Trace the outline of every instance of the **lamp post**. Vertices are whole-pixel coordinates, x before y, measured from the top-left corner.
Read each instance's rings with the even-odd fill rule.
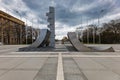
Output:
[[[34,24],[33,23],[34,23],[38,24],[37,27],[37,29],[39,29],[39,25],[38,22],[39,24],[40,19],[32,18],[32,28],[31,26],[32,31],[31,29],[32,35],[31,39],[32,37],[32,44],[34,42],[35,36],[34,34],[35,28],[33,28]],[[35,20],[34,19],[37,21],[33,22]],[[35,24],[35,26],[36,26],[36,25]],[[38,33],[38,35],[39,35],[39,34]]]
[[[92,34],[93,32],[93,44],[95,44],[95,30],[94,23],[94,19],[91,21],[93,21],[92,25],[91,25],[93,30]]]
[[[32,28],[31,26],[32,30],[32,44],[33,42],[33,27],[32,29],[33,25],[33,17],[32,19]]]
[[[93,26],[93,44],[95,44],[95,28]]]
[[[26,20],[26,24],[25,29],[26,33],[26,45],[28,43],[27,39],[28,35],[27,34],[28,34],[27,29],[27,18]]]
[[[20,17],[21,21],[22,19],[22,17],[19,11],[15,11]]]
[[[98,14],[98,28],[100,25],[100,16],[102,12],[103,14],[104,10],[103,9],[99,11],[101,12],[99,13]],[[101,38],[100,31],[98,37],[99,35],[99,44],[101,44]]]
[[[101,38],[100,31],[98,35],[99,37],[99,44],[101,44]],[[100,23],[99,16],[98,14],[98,16],[98,28]]]
[[[81,16],[81,27],[79,27],[80,31],[81,38],[82,42],[84,42],[83,39],[83,29],[82,31],[83,27],[83,24],[82,26],[83,20],[82,14]]]
[[[4,29],[3,28],[5,27],[1,26],[2,28],[2,44],[4,44]],[[1,22],[3,20],[2,18]]]
[[[82,32],[83,34],[83,27],[78,27],[77,29],[76,27],[77,38],[82,40],[83,43],[82,35],[83,36]]]
[[[22,44],[22,26],[20,29],[20,44]],[[20,16],[20,20],[22,20],[22,17],[19,11],[14,11]]]
[[[89,44],[89,29],[88,22],[88,18],[86,18],[87,22],[87,44]]]

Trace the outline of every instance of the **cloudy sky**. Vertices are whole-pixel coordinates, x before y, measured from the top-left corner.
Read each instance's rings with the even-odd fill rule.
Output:
[[[119,19],[120,17],[120,0],[0,0],[0,10],[2,10],[20,19],[21,19],[27,23],[27,25],[32,25],[33,22],[33,26],[37,28],[47,28],[47,24],[48,24],[46,20],[47,19],[46,14],[47,11],[48,13],[49,6],[53,6],[55,7],[56,19],[56,23],[55,21],[56,27],[56,37],[57,39],[61,39],[64,36],[66,36],[66,33],[70,31],[75,31],[76,28],[82,26],[84,26],[88,24],[97,24],[98,16],[100,17],[100,23],[108,22],[109,21],[113,19]],[[16,11],[19,11],[19,13],[16,13]]]

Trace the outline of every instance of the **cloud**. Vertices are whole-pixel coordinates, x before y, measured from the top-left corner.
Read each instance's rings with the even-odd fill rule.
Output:
[[[32,24],[37,25],[41,25],[38,23],[42,23],[43,26],[44,22],[41,16],[40,18],[38,14],[37,16],[36,13],[32,10],[21,0],[8,0],[10,1],[5,0],[1,0],[0,2],[1,6],[0,4],[0,9],[10,14],[15,16],[16,17],[22,19],[25,23],[26,21],[28,25],[31,26]]]
[[[120,8],[119,10],[120,5],[120,1],[118,0],[8,0],[0,0],[0,9],[10,14],[16,16],[14,17],[20,18],[21,15],[23,21],[26,22],[27,22],[28,25],[33,25],[34,27],[47,28],[47,21],[46,12],[48,12],[49,6],[53,5],[55,6],[56,20],[56,38],[62,39],[62,36],[66,36],[67,32],[71,31],[75,31],[76,28],[81,26],[82,23],[82,26],[85,26],[92,23],[97,24],[98,16],[99,16],[101,24],[102,23],[107,22],[111,20],[111,19],[115,19],[120,18]],[[15,12],[18,11],[19,11],[19,14]],[[104,10],[102,13],[101,10]],[[88,20],[88,24],[87,23]]]

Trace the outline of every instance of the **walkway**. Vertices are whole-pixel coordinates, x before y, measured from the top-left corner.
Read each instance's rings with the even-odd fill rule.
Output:
[[[2,50],[4,50],[0,47],[0,69],[0,80],[120,80],[120,52],[80,52],[67,52],[69,51],[63,52],[17,52],[13,51],[18,47],[12,47],[11,46],[12,50],[3,51],[4,53],[1,51]]]

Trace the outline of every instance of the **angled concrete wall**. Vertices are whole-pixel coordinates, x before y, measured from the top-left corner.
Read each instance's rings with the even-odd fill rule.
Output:
[[[107,48],[105,47],[100,48],[96,47],[90,47],[90,48],[86,46],[78,40],[75,32],[68,32],[68,34],[67,34],[69,39],[71,43],[78,51],[83,52],[114,52],[114,49],[111,47],[108,48],[107,46]]]
[[[36,40],[32,43],[30,47],[36,47],[34,48],[43,47],[49,42],[50,32],[50,31],[46,29],[42,29],[38,32],[38,36]]]

